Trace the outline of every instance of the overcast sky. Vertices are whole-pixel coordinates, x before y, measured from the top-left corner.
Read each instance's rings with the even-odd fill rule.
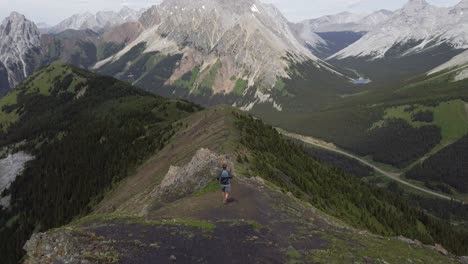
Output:
[[[150,6],[159,2],[159,0],[0,0],[0,19],[6,17],[13,11],[17,11],[24,14],[30,19],[36,22],[44,22],[53,25],[75,13],[79,13],[88,11],[93,12],[104,10],[117,10],[126,5],[135,8],[141,8]],[[384,9],[394,10],[400,8],[408,0],[263,0],[261,1],[273,3],[280,8],[289,20],[294,21],[298,21],[308,18],[312,18],[344,11],[348,11],[362,13],[368,13],[375,10]],[[450,6],[459,2],[459,0],[426,0],[436,6]]]

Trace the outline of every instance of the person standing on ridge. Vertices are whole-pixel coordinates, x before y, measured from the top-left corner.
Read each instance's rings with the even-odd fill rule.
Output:
[[[231,174],[227,169],[227,164],[224,163],[222,167],[223,169],[221,173],[217,178],[221,185],[221,189],[223,193],[223,203],[226,204],[228,203],[229,195],[231,191],[231,179],[233,178]]]

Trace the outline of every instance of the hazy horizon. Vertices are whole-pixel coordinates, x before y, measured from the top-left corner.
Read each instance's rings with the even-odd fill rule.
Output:
[[[159,0],[123,0],[116,4],[116,1],[110,0],[70,0],[66,1],[56,0],[45,0],[41,1],[33,0],[18,0],[14,1],[4,0],[0,0],[0,17],[2,20],[9,15],[13,10],[23,14],[29,19],[37,23],[46,23],[51,26],[56,24],[74,14],[88,12],[95,13],[99,11],[117,11],[126,6],[135,9],[146,8],[159,3]],[[263,2],[272,3],[276,5],[290,21],[295,22],[303,20],[347,11],[355,13],[370,13],[374,11],[382,9],[395,10],[402,7],[408,0],[395,0],[391,1],[383,0],[314,0],[313,4],[308,0],[262,0]],[[427,2],[437,6],[452,6],[461,1],[457,0],[427,0]]]

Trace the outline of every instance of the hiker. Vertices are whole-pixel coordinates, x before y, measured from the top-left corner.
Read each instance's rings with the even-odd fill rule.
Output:
[[[233,178],[231,174],[227,169],[227,164],[223,164],[222,169],[223,167],[223,169],[221,173],[217,178],[221,185],[221,189],[223,193],[223,203],[226,204],[228,203],[229,195],[231,191],[231,185],[230,180]]]

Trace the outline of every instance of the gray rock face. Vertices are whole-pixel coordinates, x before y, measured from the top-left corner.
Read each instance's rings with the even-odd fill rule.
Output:
[[[34,23],[28,20],[21,14],[14,12],[0,24],[0,77],[7,76],[7,81],[0,80],[0,92],[4,92],[9,89],[14,87],[28,76],[35,70],[39,63],[40,49],[40,32]]]
[[[171,166],[160,185],[148,196],[150,200],[172,201],[184,196],[189,195],[203,188],[217,177],[221,171],[221,165],[225,162],[228,166],[229,171],[233,171],[233,162],[227,157],[218,154],[208,149],[201,148],[203,149],[198,150],[189,163],[181,167]],[[147,214],[149,208],[146,206],[140,214],[144,215]]]
[[[12,182],[14,182],[17,176],[22,173],[24,167],[27,162],[33,159],[33,157],[23,152],[19,152],[12,155],[10,155],[3,159],[0,159],[0,193],[9,188]],[[0,205],[4,207],[8,207],[10,198],[9,196],[2,198],[0,196]]]

